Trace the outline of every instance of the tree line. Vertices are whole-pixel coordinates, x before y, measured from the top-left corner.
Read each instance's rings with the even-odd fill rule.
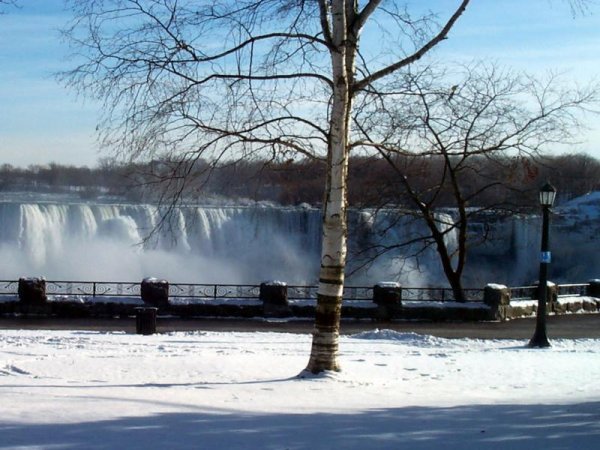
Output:
[[[183,201],[200,203],[211,198],[238,200],[268,201],[286,206],[307,203],[318,207],[322,201],[326,165],[321,160],[307,159],[296,161],[269,161],[259,159],[212,166],[208,161],[196,165],[184,187]],[[493,205],[520,210],[537,207],[537,188],[547,179],[558,189],[560,203],[600,188],[600,160],[586,153],[576,153],[527,158],[522,156],[491,160],[485,157],[475,158],[472,164],[478,169],[461,175],[461,183],[473,191],[480,190],[485,183],[498,182],[495,187],[479,197],[471,206],[482,207]],[[160,199],[153,187],[156,182],[171,172],[173,163],[166,160],[156,160],[145,164],[102,161],[97,167],[79,167],[54,163],[46,165],[31,165],[25,168],[4,164],[0,166],[0,192],[21,191],[65,193],[72,193],[84,199],[93,199],[100,196],[112,196],[131,201],[155,202]],[[414,207],[406,191],[398,182],[398,175],[384,159],[378,156],[368,157],[353,157],[349,172],[349,204],[353,207],[379,208],[386,206],[395,206],[409,209]],[[415,189],[424,190],[438,180],[443,164],[441,157],[405,156],[396,158],[397,165],[409,166]],[[442,208],[456,206],[448,191],[435,206]]]

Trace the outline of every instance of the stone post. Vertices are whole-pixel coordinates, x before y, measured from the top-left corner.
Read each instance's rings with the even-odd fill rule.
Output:
[[[279,281],[265,281],[260,284],[259,298],[263,303],[263,314],[267,317],[285,317],[291,315],[287,293],[287,284]]]
[[[592,279],[594,280],[590,280],[587,289],[586,295],[590,297],[600,298],[600,279]]]
[[[558,300],[558,286],[554,283],[548,280],[546,290],[546,301],[548,305],[547,311],[554,311],[555,306]],[[537,290],[536,288],[534,299],[538,299],[540,294],[539,291],[539,284]]]
[[[509,288],[503,285],[495,284],[487,284],[484,289],[484,303],[490,307],[492,314],[492,318],[495,320],[506,320],[507,316],[507,310],[510,305],[511,296]]]
[[[39,278],[20,278],[18,282],[18,294],[20,302],[27,305],[41,305],[47,303],[46,286],[45,278],[41,277]]]
[[[154,278],[145,278],[141,283],[141,287],[140,291],[142,300],[143,300],[144,304],[159,308],[164,308],[169,306],[169,285],[168,281]]]
[[[401,308],[402,290],[401,285],[396,282],[380,282],[373,286],[373,301],[377,306],[377,320],[390,321],[395,317]]]
[[[551,310],[551,311],[558,312],[560,306],[558,302],[558,285],[554,283],[550,282],[548,282],[547,293],[547,300],[549,303]]]
[[[151,335],[156,333],[156,317],[158,308],[154,307],[139,307],[135,308],[136,314],[136,333],[143,335]]]

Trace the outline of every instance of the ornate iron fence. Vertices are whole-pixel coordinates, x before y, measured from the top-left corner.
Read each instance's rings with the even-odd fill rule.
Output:
[[[583,284],[561,284],[557,285],[557,296],[562,297],[585,296],[589,284],[585,283]],[[536,285],[529,286],[511,287],[510,290],[512,300],[524,300],[537,299],[537,294],[538,286]]]
[[[519,286],[517,287],[509,287],[510,292],[510,296],[511,300],[517,300],[521,299],[523,300],[527,299],[527,300],[536,298],[538,286]]]
[[[454,293],[451,288],[434,288],[426,287],[422,288],[402,287],[402,301],[438,301],[440,302],[455,301]],[[476,289],[470,288],[462,290],[468,302],[479,302],[483,301],[483,289]]]
[[[141,297],[141,284],[137,282],[97,282],[75,281],[59,281],[51,280],[46,282],[46,294],[56,296],[119,297]],[[259,299],[260,285],[227,285],[215,284],[169,283],[169,298],[212,299]],[[402,299],[406,301],[454,301],[452,290],[448,288],[424,288],[402,287]],[[346,301],[369,301],[373,299],[373,286],[345,286],[343,296]],[[287,285],[288,299],[293,300],[316,300],[318,287],[303,285]],[[18,289],[18,282],[12,280],[0,281],[0,296],[16,296]],[[483,289],[464,289],[467,300],[472,302],[483,301]]]
[[[308,300],[312,299],[316,300],[318,287],[316,286],[307,286],[291,285],[287,287],[287,291],[288,299],[293,300]]]
[[[562,285],[557,285],[558,292],[557,293],[558,297],[573,296],[586,296],[589,284],[564,284]]]
[[[255,299],[259,297],[259,293],[260,287],[255,285],[226,285],[186,284],[169,284],[169,297],[178,298],[192,298],[209,299],[226,298],[249,299]]]
[[[16,281],[10,281],[2,280],[4,281],[0,281],[0,295],[5,296],[13,296],[17,294],[18,290],[18,282]]]
[[[79,296],[77,295],[97,297],[103,296],[122,297],[135,297],[140,296],[141,287],[140,283],[130,282],[93,282],[59,281],[46,281],[46,292],[50,295]]]

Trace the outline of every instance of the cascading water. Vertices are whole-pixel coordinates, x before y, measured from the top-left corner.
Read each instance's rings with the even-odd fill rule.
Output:
[[[188,206],[177,209],[164,226],[156,231],[162,212],[150,205],[0,201],[0,279],[13,279],[23,276],[41,276],[57,280],[135,281],[148,276],[161,277],[173,282],[236,284],[256,284],[268,279],[279,279],[290,284],[312,284],[316,282],[320,257],[321,211],[312,207],[242,206]],[[387,253],[373,264],[362,267],[364,262],[385,247],[412,240],[427,233],[423,223],[409,216],[398,215],[396,211],[353,211],[349,213],[349,246],[348,283],[370,285],[380,281],[399,281],[406,285],[446,285],[435,249],[431,247],[423,252],[420,244],[405,246]],[[470,234],[489,235],[486,244],[470,248],[464,286],[480,287],[491,281],[512,285],[535,281],[539,240],[539,217],[521,217],[504,220],[493,218],[471,223]],[[599,258],[588,243],[598,234],[593,226],[584,234],[572,215],[558,223],[561,242],[555,242],[554,280],[561,281],[566,276],[577,276],[573,283],[599,276],[594,271]],[[450,227],[454,219],[451,212],[438,214],[438,219]],[[449,248],[456,248],[456,232],[445,235]],[[588,270],[576,264],[583,261]]]
[[[349,215],[350,238],[349,243],[350,250],[349,267],[351,273],[354,266],[365,267],[359,273],[358,279],[381,280],[395,280],[412,286],[441,285],[445,284],[444,274],[435,249],[431,244],[430,233],[423,221],[410,214],[404,214],[392,209],[385,210],[372,210],[352,211]],[[436,217],[443,228],[450,228],[454,222],[453,216],[446,213],[438,213]],[[451,251],[456,247],[456,233],[453,229],[445,235],[446,244]],[[382,255],[374,260],[374,255]]]
[[[43,203],[0,203],[0,228],[1,278],[6,279],[35,274],[55,279],[134,280],[150,275],[180,282],[257,283],[264,279],[282,278],[291,283],[305,283],[313,281],[320,243],[320,212],[312,208],[240,207],[183,207],[178,209],[158,232],[156,228],[162,212],[150,205],[112,205],[73,203],[65,204]]]

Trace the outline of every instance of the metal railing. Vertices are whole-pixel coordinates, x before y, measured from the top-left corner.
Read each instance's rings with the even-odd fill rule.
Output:
[[[538,286],[518,286],[516,287],[509,287],[510,292],[510,296],[511,300],[523,300],[527,299],[528,300],[537,298],[537,292]]]
[[[0,295],[16,295],[18,292],[18,281],[10,280],[12,281],[3,280],[1,281],[0,282]]]
[[[70,297],[75,296],[98,297],[141,297],[141,282],[56,281],[52,280],[46,280],[46,291],[48,295]],[[259,298],[260,285],[197,284],[191,283],[169,283],[169,298],[212,299],[241,299],[254,300]],[[402,287],[402,301],[426,301],[447,302],[455,300],[452,289],[444,287]],[[318,287],[307,285],[287,285],[288,300],[316,300]],[[364,301],[373,299],[373,286],[345,286],[343,296],[345,301]],[[588,283],[580,284],[557,284],[557,291],[558,297],[574,296],[585,296]],[[537,299],[537,285],[510,287],[511,300]],[[0,280],[0,296],[14,296],[18,294],[18,281],[12,280]],[[469,288],[463,290],[468,302],[483,302],[483,289],[475,289]]]
[[[586,296],[589,284],[585,283],[586,284],[567,284],[557,285],[558,293],[557,292],[558,297],[575,296]]]
[[[455,301],[453,290],[450,288],[441,288],[421,287],[417,288],[407,287],[402,289],[402,301],[437,301],[442,302]],[[463,290],[467,302],[479,302],[483,301],[483,289],[468,288]]]
[[[185,284],[169,284],[169,297],[174,298],[188,298],[211,299],[225,298],[248,299],[253,299],[258,298],[260,287],[253,285],[228,285],[206,284],[195,284],[187,283]]]
[[[141,297],[141,282],[54,281],[46,279],[46,291],[47,295],[70,297],[74,296],[95,297]],[[195,284],[191,283],[169,283],[169,298],[212,299],[240,299],[254,300],[259,298],[260,285]],[[402,301],[434,301],[441,302],[454,301],[453,291],[449,288],[413,287],[402,287]],[[347,301],[371,301],[373,297],[373,286],[344,286],[343,298]],[[318,287],[307,285],[287,285],[288,300],[316,300]],[[10,280],[0,281],[0,296],[15,296],[18,292],[18,281]],[[483,300],[483,289],[464,289],[468,302],[478,302]]]
[[[589,284],[585,283],[580,284],[562,284],[556,285],[557,289],[557,297],[572,297],[585,296]],[[510,287],[511,299],[514,300],[526,300],[537,299],[538,286],[535,285],[528,286]]]

